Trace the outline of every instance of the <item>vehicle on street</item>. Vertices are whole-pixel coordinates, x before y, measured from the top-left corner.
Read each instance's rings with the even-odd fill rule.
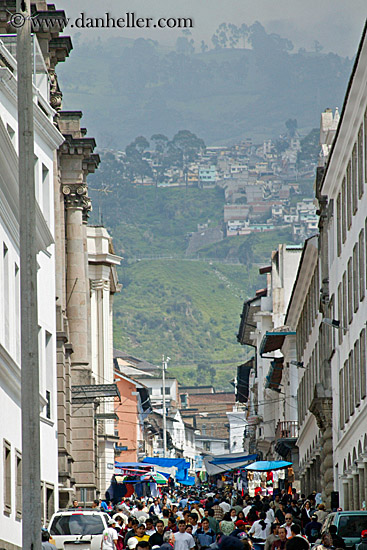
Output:
[[[53,515],[49,524],[48,530],[55,542],[57,550],[100,550],[103,532],[108,527],[109,515],[103,512],[92,510],[60,510]]]
[[[331,525],[336,525],[338,530],[338,535],[344,539],[347,549],[354,549],[357,544],[361,541],[361,532],[367,528],[367,511],[361,511],[343,511],[330,513],[326,518],[321,529],[321,534],[328,531]]]

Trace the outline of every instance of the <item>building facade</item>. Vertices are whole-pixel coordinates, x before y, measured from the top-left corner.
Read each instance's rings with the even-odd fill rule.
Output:
[[[0,245],[0,399],[1,406],[0,441],[2,448],[0,462],[0,500],[2,509],[0,515],[0,546],[10,550],[20,549],[22,545],[21,527],[22,507],[22,442],[21,432],[20,295],[19,216],[18,145],[16,58],[16,45],[13,37],[3,36],[0,42]],[[63,137],[53,124],[54,111],[49,104],[49,91],[46,66],[42,63],[36,64],[36,58],[43,60],[37,39],[33,37],[34,63],[37,67],[33,79],[35,140],[34,145],[35,161],[36,213],[38,280],[38,314],[40,393],[41,478],[42,522],[47,523],[58,504],[57,427],[56,317],[54,308],[49,305],[54,303],[56,262],[55,250],[54,195],[53,185],[55,152],[62,142]]]

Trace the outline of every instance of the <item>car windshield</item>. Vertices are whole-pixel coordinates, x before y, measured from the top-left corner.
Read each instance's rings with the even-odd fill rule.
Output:
[[[104,529],[102,518],[97,515],[71,514],[73,515],[56,515],[50,528],[51,535],[95,535],[102,534]]]
[[[346,515],[340,516],[338,526],[338,535],[344,538],[347,537],[351,537],[360,538],[362,530],[367,529],[367,515],[356,515]]]

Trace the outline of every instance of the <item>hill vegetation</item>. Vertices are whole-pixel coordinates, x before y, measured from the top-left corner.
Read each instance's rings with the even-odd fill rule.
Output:
[[[219,389],[229,388],[229,383],[235,374],[235,367],[247,357],[247,350],[239,345],[236,341],[243,301],[254,294],[255,290],[265,285],[265,279],[259,276],[259,264],[268,262],[271,251],[278,243],[292,241],[290,228],[267,233],[233,237],[198,251],[199,259],[185,257],[189,233],[197,230],[197,224],[211,220],[211,224],[218,225],[223,219],[223,193],[221,189],[175,188],[171,189],[126,185],[114,187],[113,179],[115,172],[113,160],[102,162],[101,169],[91,178],[90,191],[94,206],[91,223],[100,223],[99,215],[103,212],[103,221],[113,237],[116,253],[125,256],[118,274],[123,286],[121,293],[115,296],[114,309],[114,334],[115,346],[158,365],[162,353],[167,353],[172,358],[169,371],[183,383],[213,383]],[[111,194],[92,189],[101,189],[101,181],[110,181],[114,190]]]

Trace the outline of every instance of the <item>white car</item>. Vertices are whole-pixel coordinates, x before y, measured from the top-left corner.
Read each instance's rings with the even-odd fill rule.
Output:
[[[55,542],[57,550],[100,550],[103,532],[108,526],[108,522],[110,518],[105,512],[90,510],[62,510],[55,513],[52,517],[48,526],[48,530]]]

